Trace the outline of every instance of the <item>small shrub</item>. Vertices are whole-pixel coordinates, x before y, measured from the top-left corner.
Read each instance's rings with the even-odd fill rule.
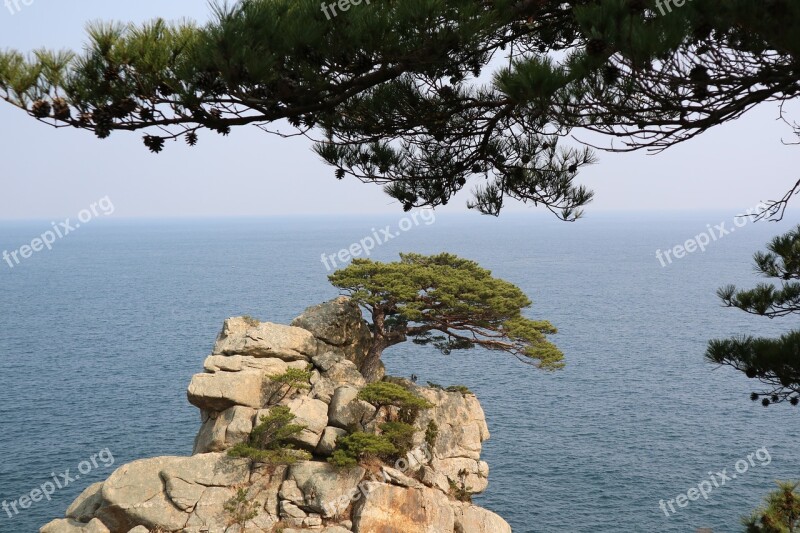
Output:
[[[247,491],[243,488],[239,488],[236,495],[229,500],[224,505],[224,510],[229,514],[230,518],[229,525],[239,525],[242,530],[244,530],[245,524],[254,518],[258,515],[258,506],[257,502],[252,502],[247,500]]]
[[[466,487],[463,479],[460,484],[450,480],[449,482],[451,495],[456,499],[462,502],[467,502],[471,503],[472,499],[472,494],[470,491],[471,487]]]
[[[437,438],[438,438],[439,429],[437,424],[432,420],[428,423],[425,434],[425,441],[428,447],[431,452],[435,447]]]
[[[278,375],[270,376],[269,380],[279,386],[270,397],[269,403],[277,403],[281,401],[294,391],[301,390],[307,390],[311,389],[310,381],[312,374],[310,366],[303,370],[293,368],[289,368],[285,373]],[[281,397],[275,402],[273,402],[274,397],[281,392]]]
[[[272,450],[264,450],[253,447],[245,443],[239,443],[228,451],[228,455],[234,457],[247,458],[257,462],[272,465],[292,465],[300,461],[307,461],[312,459],[312,455],[308,452],[295,449],[289,446],[283,448]]]
[[[463,395],[474,395],[474,393],[467,387],[463,385],[454,385],[446,388],[445,391],[450,392],[457,392]]]
[[[255,327],[259,325],[261,321],[249,315],[245,315],[241,317],[244,322],[249,326],[251,327]]]
[[[399,451],[385,435],[378,435],[362,432],[355,432],[337,440],[337,448],[328,460],[332,464],[339,466],[353,466],[359,462],[370,458],[391,456]]]
[[[251,434],[251,443],[261,449],[277,449],[285,445],[287,441],[304,430],[305,426],[292,423],[296,417],[287,406],[277,406],[270,409],[268,414],[261,417],[260,424],[254,428]]]
[[[440,384],[428,381],[427,383],[428,387],[439,390],[444,390],[444,387],[441,385]]]
[[[413,447],[413,438],[415,431],[415,427],[409,424],[402,422],[387,422],[380,425],[381,432],[382,436],[388,439],[397,450],[396,455],[402,457],[409,453]]]
[[[379,411],[384,407],[393,406],[399,408],[399,417],[401,421],[408,423],[413,423],[421,409],[433,408],[433,405],[425,399],[416,395],[403,386],[394,383],[384,382],[370,383],[358,393],[358,398],[371,404]]]
[[[345,468],[355,467],[358,463],[357,459],[353,457],[347,452],[343,450],[335,450],[332,455],[328,458],[328,462],[336,467]]]
[[[260,424],[252,431],[249,441],[235,446],[227,453],[233,457],[245,457],[260,462],[272,464],[292,464],[297,461],[310,459],[310,454],[292,448],[288,441],[303,430],[305,426],[292,423],[296,416],[290,412],[288,407],[278,406],[271,409],[268,415],[262,416]]]

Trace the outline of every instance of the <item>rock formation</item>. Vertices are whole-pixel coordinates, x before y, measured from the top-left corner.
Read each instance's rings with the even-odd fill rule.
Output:
[[[420,387],[405,380],[392,379],[434,406],[421,411],[414,422],[413,450],[392,465],[377,460],[346,469],[327,463],[339,439],[353,431],[374,431],[382,416],[373,405],[357,398],[366,383],[357,366],[368,350],[371,334],[357,306],[344,296],[308,309],[288,326],[239,317],[227,319],[201,374],[194,375],[188,389],[188,400],[201,410],[201,424],[191,457],[159,457],[140,460],[121,466],[105,481],[89,486],[67,510],[66,518],[52,521],[41,529],[41,533],[136,533],[159,532],[224,533],[256,532],[311,533],[503,533],[512,531],[501,517],[468,502],[471,495],[486,490],[489,466],[480,459],[482,442],[490,437],[478,398],[467,392]],[[228,455],[228,449],[247,441],[260,420],[275,404],[288,407],[303,431],[293,436],[292,445],[313,457],[290,465],[273,465]],[[285,395],[269,378],[287,373],[288,369],[311,370],[308,386]],[[237,498],[254,516],[235,516],[230,503]],[[432,422],[439,428],[434,440],[425,434]]]

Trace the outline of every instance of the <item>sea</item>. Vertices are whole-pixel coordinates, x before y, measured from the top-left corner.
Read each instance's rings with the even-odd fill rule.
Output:
[[[795,213],[776,224],[735,218],[737,211],[589,213],[586,218],[571,224],[537,212],[509,213],[496,218],[470,214],[401,213],[391,215],[139,220],[99,216],[17,263],[0,261],[0,504],[0,532],[31,532],[60,516],[79,493],[128,461],[162,455],[189,455],[200,423],[198,410],[187,402],[186,389],[192,375],[199,372],[226,317],[244,315],[285,324],[307,307],[339,295],[326,277],[355,254],[383,261],[397,260],[399,252],[450,252],[475,261],[523,289],[533,302],[525,315],[550,321],[560,330],[552,338],[567,356],[564,370],[544,373],[507,355],[478,349],[442,355],[430,347],[409,344],[392,347],[383,354],[389,373],[447,385],[466,384],[480,399],[492,434],[482,452],[490,467],[489,488],[474,501],[506,518],[515,533],[693,533],[700,527],[723,533],[742,532],[741,517],[756,508],[778,480],[800,479],[800,408],[786,404],[764,407],[749,396],[760,384],[727,367],[718,367],[703,359],[708,340],[736,335],[777,336],[797,325],[793,317],[770,320],[723,307],[715,292],[722,284],[749,287],[763,281],[754,270],[751,256],[775,236],[792,228],[798,219]],[[51,221],[0,221],[0,251],[14,251],[51,229]],[[35,491],[56,478],[62,486],[46,496]]]

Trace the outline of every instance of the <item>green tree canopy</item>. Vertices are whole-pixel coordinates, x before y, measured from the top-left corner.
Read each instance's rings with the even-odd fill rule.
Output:
[[[611,150],[662,149],[692,138],[717,125],[735,119],[761,102],[794,100],[800,89],[800,4],[792,0],[694,0],[677,7],[673,0],[381,0],[352,6],[331,16],[317,0],[242,0],[228,6],[215,5],[209,24],[155,22],[139,26],[107,23],[90,25],[86,50],[80,53],[39,50],[28,57],[16,51],[0,52],[0,97],[48,123],[91,130],[102,139],[115,130],[143,130],[145,143],[154,153],[163,150],[166,140],[182,138],[194,146],[202,129],[227,135],[233,127],[251,124],[273,132],[276,121],[289,120],[298,133],[316,139],[316,153],[336,168],[335,175],[380,184],[407,209],[445,204],[473,180],[473,195],[468,205],[486,213],[498,215],[507,197],[545,206],[562,218],[574,221],[593,194],[574,181],[580,168],[594,161],[591,150],[571,138],[588,130],[622,141],[601,146]],[[489,81],[478,76],[489,69],[493,75]]]
[[[720,340],[712,340],[709,344],[706,356],[711,362],[730,366],[745,373],[750,378],[757,379],[770,387],[766,390],[752,393],[752,400],[761,400],[765,406],[787,400],[796,406],[800,401],[800,331],[794,330],[776,339],[744,336]],[[721,288],[718,293],[725,306],[739,309],[752,314],[772,318],[800,313],[800,230],[800,226],[784,235],[774,238],[768,245],[768,252],[757,252],[754,257],[756,270],[767,277],[776,279],[774,283],[763,283],[750,290],[739,290],[732,285]]]
[[[472,348],[478,346],[511,354],[523,361],[550,370],[563,367],[563,354],[546,336],[558,332],[549,322],[525,318],[521,312],[532,303],[518,287],[506,281],[493,277],[490,271],[482,268],[475,262],[446,253],[430,256],[402,254],[399,262],[383,263],[365,259],[356,259],[347,267],[329,275],[330,282],[347,294],[372,316],[373,339],[369,354],[361,369],[369,381],[376,381],[382,377],[383,370],[380,358],[386,348],[410,339],[419,344],[430,344],[447,355],[454,350]]]
[[[797,490],[800,483],[794,482],[778,482],[779,488],[768,495],[765,499],[765,504],[750,515],[741,519],[745,528],[745,533],[794,533],[800,530],[800,494]]]

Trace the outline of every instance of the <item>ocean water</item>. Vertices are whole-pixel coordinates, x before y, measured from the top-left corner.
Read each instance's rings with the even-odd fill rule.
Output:
[[[497,275],[520,286],[535,301],[529,316],[551,320],[560,330],[554,339],[567,355],[567,368],[555,373],[540,373],[510,357],[476,350],[443,356],[428,348],[402,344],[387,351],[384,358],[392,375],[418,374],[420,381],[468,385],[480,398],[492,433],[482,455],[491,467],[489,490],[475,501],[507,518],[516,533],[694,532],[697,527],[711,527],[715,533],[740,532],[739,517],[755,507],[778,479],[800,479],[798,409],[782,405],[765,409],[747,398],[754,384],[730,369],[713,367],[702,359],[707,339],[742,333],[777,335],[793,326],[792,319],[768,320],[721,307],[715,296],[716,287],[729,283],[754,285],[751,255],[790,224],[749,224],[662,268],[655,255],[724,221],[730,230],[734,213],[591,215],[575,225],[536,215],[509,215],[494,219],[471,215],[437,216],[436,222],[389,217],[155,221],[97,219],[13,268],[0,262],[0,484],[0,499],[10,503],[69,469],[70,484],[16,514],[0,510],[0,532],[32,532],[63,513],[70,502],[89,484],[107,477],[119,465],[143,457],[190,453],[199,422],[197,410],[187,403],[185,391],[192,374],[199,372],[224,318],[242,313],[285,324],[308,306],[336,296],[321,259],[388,226],[395,237],[371,251],[374,258],[392,261],[400,250],[427,253],[449,251],[478,261]],[[725,470],[729,476],[759,449],[745,471],[667,517],[658,506]],[[50,222],[0,222],[0,250],[13,250],[50,228]]]

